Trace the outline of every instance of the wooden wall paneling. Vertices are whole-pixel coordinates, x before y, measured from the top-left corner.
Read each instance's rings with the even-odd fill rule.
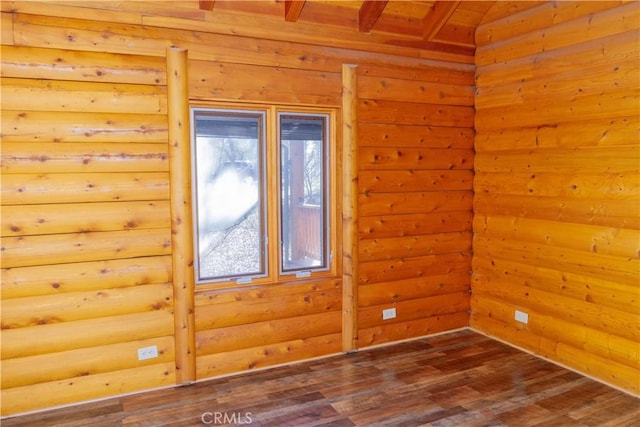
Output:
[[[171,272],[171,264],[169,255],[154,257],[146,257],[89,262],[25,267],[0,270],[2,282],[2,295],[3,299],[27,297],[68,292],[87,291],[93,291],[108,288],[112,289],[131,286],[170,282]]]
[[[57,381],[75,377],[135,368],[154,364],[155,360],[137,361],[137,348],[154,345],[158,346],[159,362],[172,362],[174,358],[174,342],[172,337],[155,337],[150,339],[69,350],[10,359],[3,362],[2,389],[26,386],[43,382]],[[61,359],[74,362],[60,363]],[[38,365],[38,370],[32,367]],[[119,357],[113,357],[114,353]]]
[[[485,316],[481,321],[486,324],[485,333],[495,336],[500,336],[511,344],[522,348],[526,348],[538,355],[552,360],[565,366],[570,367],[622,389],[628,389],[626,385],[637,380],[637,370],[628,366],[620,364],[609,359],[584,351],[549,338],[532,333],[528,329],[506,324]],[[480,315],[472,312],[471,319],[476,320]]]
[[[609,307],[632,314],[637,312],[636,308],[639,300],[637,292],[633,285],[617,282],[610,280],[591,277],[582,273],[574,273],[556,270],[551,267],[543,267],[527,263],[522,260],[502,259],[493,259],[492,262],[487,262],[486,258],[473,260],[473,267],[479,276],[490,277],[500,275],[509,276],[513,283],[572,298],[576,300],[589,302],[600,306]]]
[[[196,380],[196,362],[194,306],[194,261],[192,213],[191,150],[189,97],[188,54],[187,50],[174,47],[167,49],[167,86],[168,100],[170,107],[168,116],[169,130],[169,149],[171,193],[170,197],[171,209],[171,245],[173,260],[173,275],[172,280],[175,300],[174,323],[175,331],[174,335],[176,348],[176,379],[179,384],[188,384]]]
[[[185,22],[178,18],[147,16],[142,22],[146,25],[173,28],[183,28],[190,25],[196,30],[205,32],[210,31],[226,34],[231,33],[246,37],[272,39],[283,41],[295,40],[297,42],[318,46],[328,46],[381,53],[390,55],[407,56],[417,58],[438,60],[457,63],[470,63],[469,51],[463,49],[459,52],[452,53],[408,47],[404,39],[389,44],[386,35],[373,33],[365,34],[342,28],[338,26],[330,26],[331,30],[327,31],[328,26],[306,21],[304,26],[297,26],[293,32],[282,24],[282,17],[273,18],[264,15],[259,18],[260,25],[248,26],[245,18],[239,14],[211,14],[206,16],[206,21],[201,22],[193,21]],[[415,37],[410,37],[408,41],[415,41]]]
[[[474,226],[475,234],[481,237],[489,236],[495,239],[501,239],[507,241],[522,241],[536,245],[550,245],[623,258],[630,254],[640,252],[640,243],[637,239],[637,230],[625,229],[570,223],[566,223],[528,218],[515,218],[506,216],[490,215],[479,215],[474,218]]]
[[[589,96],[595,96],[605,92],[611,93],[621,87],[629,87],[637,78],[635,71],[636,62],[632,60],[618,61],[612,68],[611,64],[599,66],[585,66],[582,70],[582,75],[580,79],[576,79],[572,71],[558,72],[551,76],[545,76],[538,78],[523,79],[518,82],[478,89],[476,93],[480,95],[477,106],[483,108],[538,102],[546,96],[577,99]],[[598,77],[604,73],[610,73],[616,76],[614,80],[603,80]],[[558,81],[563,75],[567,75],[570,80]],[[491,92],[485,96],[484,91]]]
[[[374,193],[362,194],[359,196],[360,212],[362,216],[397,214],[425,214],[437,212],[453,212],[472,208],[473,195],[468,191],[458,191],[436,192],[422,191],[424,192],[404,193]]]
[[[169,173],[166,118],[168,110],[163,64],[143,56],[99,52],[67,51],[27,42],[25,46],[2,45],[2,222],[2,367],[4,372],[2,390],[2,415],[175,384],[173,322],[174,300],[171,283],[171,235],[169,209]],[[138,362],[137,348],[157,344],[160,357]],[[72,28],[66,29],[67,43],[75,37]],[[33,369],[34,362],[46,370]],[[14,37],[20,30],[13,26]]]
[[[6,174],[1,182],[3,202],[8,205],[25,205],[55,203],[81,203],[113,201],[158,200],[168,199],[169,188],[167,172],[134,172],[121,174],[108,172],[96,173],[63,173],[41,174]]]
[[[597,360],[608,360],[612,363],[609,370],[613,384],[618,385],[634,381],[637,375],[634,371],[638,363],[638,352],[637,341],[627,339],[612,335],[583,326],[579,326],[572,322],[568,322],[543,313],[533,312],[532,320],[523,331],[542,337],[541,341],[552,345],[547,344],[539,349],[540,353],[546,357],[562,357],[562,353],[569,353],[580,354],[569,349],[578,349],[588,355],[586,359]],[[473,301],[478,313],[492,318],[496,321],[509,322],[512,312],[511,306],[501,301],[482,296],[478,297],[474,296]],[[579,356],[579,360],[584,360],[585,356]]]
[[[361,59],[362,63],[358,63],[358,69],[361,76],[369,78],[376,77],[380,84],[384,84],[387,79],[391,79],[401,84],[424,84],[424,82],[430,82],[454,85],[469,86],[474,86],[474,71],[475,67],[470,65],[449,63],[430,61],[426,60],[411,64],[399,62],[396,58],[394,62],[384,62]],[[366,90],[376,90],[375,86],[368,88],[364,85],[360,85]],[[396,96],[403,96],[403,94],[396,91]],[[465,89],[461,87],[458,90],[463,92]],[[452,88],[447,88],[447,90],[455,90]]]
[[[412,191],[470,190],[471,190],[473,182],[473,171],[468,169],[466,170],[422,170],[409,169],[405,170],[368,170],[361,173],[358,181],[362,193],[375,192]],[[438,150],[433,150],[433,154],[438,153]],[[426,151],[431,155],[432,151]],[[444,149],[444,154],[448,154]]]
[[[596,120],[606,118],[612,109],[616,110],[620,116],[632,116],[637,110],[637,106],[640,99],[640,91],[631,89],[626,91],[623,90],[605,95],[599,94],[572,99],[569,104],[550,104],[546,101],[540,100],[520,105],[512,105],[506,110],[502,107],[489,108],[477,111],[478,119],[477,131],[483,128],[494,128],[506,125],[515,127],[526,127],[541,126],[551,121],[562,121],[557,117],[567,117],[571,114],[577,115],[584,120]]]
[[[93,8],[79,7],[76,5],[70,5],[68,2],[52,0],[53,1],[38,1],[26,4],[19,2],[6,2],[2,4],[2,10],[6,12],[10,12],[49,16],[61,18],[91,19],[106,22],[120,22],[130,24],[140,24],[140,19],[129,13],[110,9],[105,7],[107,2],[96,1]]]
[[[488,129],[477,135],[475,142],[477,149],[482,152],[489,148],[496,151],[519,149],[552,148],[563,148],[567,150],[571,149],[595,147],[612,147],[631,144],[640,137],[640,119],[636,116],[629,116],[586,121],[580,120],[530,128],[509,128],[497,130]]]
[[[638,365],[638,348],[634,341],[626,338],[608,334],[600,330],[577,325],[574,323],[546,315],[541,312],[537,312],[528,325],[528,329],[535,333],[594,353],[602,357],[609,358],[613,361],[633,367]],[[490,297],[474,297],[473,298],[478,307],[478,311],[487,314],[491,313],[495,319],[505,322],[510,321],[511,313],[510,306],[503,301],[494,300]]]
[[[470,276],[467,271],[461,270],[457,270],[437,275],[386,282],[380,282],[363,285],[359,289],[359,299],[363,306],[367,306],[382,305],[391,300],[395,302],[409,300],[415,298],[425,298],[440,295],[468,291],[470,282]]]
[[[342,344],[342,279],[316,281],[316,283],[275,285],[261,289],[219,290],[196,295],[196,308],[195,316],[197,351],[197,378],[206,378],[308,358],[340,352]]]
[[[565,222],[572,222],[620,228],[627,228],[636,230],[640,229],[640,219],[635,213],[637,206],[637,201],[631,199],[627,200],[620,200],[601,198],[568,198],[561,196],[548,196],[541,199],[529,195],[507,194],[497,195],[489,190],[483,189],[485,196],[474,201],[475,208],[487,214],[522,216],[548,220],[555,220]]]
[[[58,352],[78,348],[85,348],[103,345],[172,335],[173,322],[171,310],[152,310],[133,314],[125,314],[108,318],[101,318],[78,320],[73,322],[51,323],[25,328],[8,329],[3,332],[2,360],[6,359]],[[132,324],[136,324],[136,328],[131,328]]]
[[[167,128],[166,119],[161,115],[115,114],[92,114],[76,113],[72,115],[62,112],[34,111],[26,112],[4,109],[0,114],[3,142],[24,142],[28,141],[37,142],[114,142],[125,141],[129,143],[142,142],[154,143],[161,142],[167,138]]]
[[[250,65],[215,63],[208,61],[190,61],[189,67],[191,78],[189,82],[190,98],[200,100],[214,99],[219,100],[236,101],[240,100],[279,103],[321,105],[331,105],[336,106],[341,104],[340,91],[340,74],[320,71],[290,69]]]
[[[358,273],[359,255],[358,226],[359,220],[357,192],[359,183],[358,164],[358,149],[359,135],[357,110],[358,88],[358,76],[357,67],[352,65],[343,65],[342,119],[343,127],[343,143],[342,147],[343,181],[342,189],[343,203],[342,221],[343,227],[343,268],[342,281],[343,287],[342,304],[342,351],[352,351],[358,349],[358,287]]]
[[[136,5],[119,5],[118,10],[104,10],[91,7],[68,7],[65,14],[65,4],[49,5],[45,2],[23,2],[15,4],[13,8],[17,13],[17,24],[21,36],[36,41],[56,32],[56,27],[73,26],[68,24],[71,20],[84,18],[95,20],[102,28],[106,23],[111,28],[130,26],[134,24],[141,24],[154,32],[157,28],[170,29],[191,30],[261,39],[268,39],[283,42],[293,41],[316,46],[327,46],[368,51],[392,55],[406,56],[467,64],[472,62],[471,52],[467,49],[452,53],[408,47],[406,41],[415,41],[416,37],[410,37],[390,43],[386,35],[370,34],[363,34],[350,28],[331,26],[329,30],[326,25],[307,21],[304,26],[296,26],[294,31],[285,22],[280,14],[273,16],[266,14],[251,17],[249,26],[247,14],[228,12],[218,9],[213,13],[187,11],[184,16],[174,13],[163,16],[152,11],[136,10]],[[45,23],[49,28],[44,31],[31,32],[29,28],[22,28],[22,16],[36,15],[41,13],[53,17]],[[98,34],[78,34],[79,45],[91,40],[95,43],[100,43]],[[100,42],[123,46],[125,39],[106,37]],[[139,45],[137,37],[127,36],[126,42],[131,45]],[[152,54],[148,51],[142,54]]]
[[[166,95],[162,87],[118,83],[108,84],[98,82],[52,81],[17,78],[4,78],[1,92],[3,100],[15,110],[55,111],[74,112],[125,113],[135,111],[140,114],[167,114]]]
[[[561,73],[569,73],[577,68],[588,70],[592,68],[605,67],[609,66],[611,71],[615,71],[616,63],[625,63],[636,58],[640,51],[637,42],[637,31],[630,30],[618,33],[614,33],[606,37],[584,41],[578,41],[574,44],[538,53],[534,56],[525,56],[504,61],[494,63],[478,68],[476,77],[478,89],[486,88],[529,79],[534,76],[539,79]],[[486,102],[479,97],[476,97],[477,102]],[[573,78],[580,79],[579,75]]]
[[[2,307],[5,319],[2,323],[3,329],[26,327],[51,323],[68,322],[96,317],[107,317],[146,311],[164,309],[171,306],[172,294],[170,284],[154,284],[143,286],[134,286],[98,291],[60,293],[56,295],[47,295],[3,300]]]
[[[14,35],[13,24],[13,15],[9,13],[2,12],[0,15],[0,40],[2,45],[12,45],[14,42],[13,33]]]
[[[390,214],[374,215],[361,218],[359,226],[359,235],[361,239],[372,238],[379,238],[399,236],[411,236],[423,234],[450,232],[457,232],[471,229],[472,217],[471,211],[463,211],[432,212],[426,213]]]
[[[535,0],[530,1],[496,1],[487,11],[480,22],[483,23],[492,22],[500,19],[523,11],[532,7],[539,6],[540,2]]]
[[[531,310],[534,318],[537,313],[561,320],[575,323],[574,317],[579,316],[581,320],[580,326],[591,328],[606,333],[611,328],[615,330],[615,335],[633,341],[638,341],[640,321],[631,313],[606,307],[593,306],[589,301],[579,300],[536,289],[529,286],[518,286],[500,278],[492,277],[478,277],[474,282],[474,293],[481,298],[486,295],[506,303]]]
[[[32,79],[41,79],[61,81],[90,82],[104,82],[130,84],[156,85],[166,85],[166,79],[165,70],[162,58],[129,54],[125,55],[100,52],[76,51],[65,49],[55,49],[48,47],[39,47],[1,45],[2,67],[0,73],[4,77],[14,77]]]
[[[472,141],[473,137],[473,87],[469,77],[472,70],[459,70],[449,79],[445,68],[428,73],[401,73],[370,66],[362,69],[366,76],[359,77],[358,128],[360,133],[358,197],[359,223],[359,291],[363,292],[359,300],[359,330],[365,346],[392,341],[402,336],[415,336],[464,326],[467,319],[471,244],[470,226],[472,201],[473,163]],[[382,310],[395,307],[397,318],[382,320]]]
[[[471,326],[633,393],[638,393],[638,353],[640,326],[638,319],[639,230],[640,226],[638,118],[638,12],[637,3],[545,3],[504,18],[486,21],[478,30],[475,165],[473,289]],[[514,321],[515,309],[529,314],[527,324]],[[551,16],[543,11],[552,9],[558,14]]]
[[[268,321],[272,319],[294,318],[299,315],[335,311],[341,310],[340,288],[334,285],[330,288],[313,290],[302,292],[295,286],[286,293],[272,297],[258,297],[254,299],[245,298],[241,304],[237,301],[198,306],[195,315],[196,328],[198,331],[208,329],[242,325]]]
[[[379,238],[363,241],[360,246],[359,251],[359,259],[363,262],[388,259],[400,258],[404,256],[418,256],[431,255],[435,253],[471,250],[471,233],[467,232],[459,232],[457,233],[446,233],[430,235],[418,236]]]
[[[437,148],[470,149],[473,147],[473,140],[474,132],[472,128],[463,128],[428,126],[376,123],[361,123],[359,126],[359,138],[361,146],[373,147],[377,146],[388,147],[396,146],[401,141],[404,147],[426,147]]]
[[[112,53],[128,55],[138,55],[162,57],[166,48],[170,47],[171,43],[159,34],[160,29],[150,28],[144,30],[130,23],[122,23],[117,20],[102,22],[98,20],[87,20],[86,18],[60,17],[44,14],[47,6],[43,6],[42,11],[34,11],[30,14],[22,14],[18,9],[14,19],[14,36],[16,44],[37,47],[47,47],[82,52],[99,52],[104,51]],[[25,4],[21,3],[19,9],[23,9]],[[58,9],[59,5],[52,8]]]
[[[614,2],[541,2],[534,7],[524,10],[520,13],[508,15],[500,19],[495,19],[478,27],[476,34],[476,40],[478,44],[483,45],[513,38],[519,35],[529,33],[533,31],[547,28],[575,19],[605,10],[610,9],[614,4]],[[625,1],[618,1],[616,5],[623,5]]]
[[[23,15],[18,13],[19,33],[27,35],[21,44],[69,51],[61,59],[71,61],[79,56],[88,58],[106,51],[125,55],[135,61],[144,58],[151,66],[149,78],[159,78],[158,84],[163,84],[162,69],[156,66],[163,59],[168,40],[189,50],[191,60],[214,61],[229,64],[242,64],[339,73],[343,63],[356,61],[360,64],[373,64],[387,68],[398,67],[395,73],[416,73],[429,74],[436,69],[446,68],[449,73],[439,71],[432,76],[449,80],[458,78],[460,71],[464,71],[465,79],[474,78],[467,72],[474,68],[468,63],[444,62],[425,58],[416,61],[417,50],[410,48],[410,56],[395,56],[381,53],[350,50],[349,45],[342,48],[315,46],[310,50],[308,44],[294,42],[296,34],[292,34],[284,40],[263,39],[254,37],[238,37],[232,34],[214,33],[211,27],[204,26],[196,33],[193,25],[194,21],[181,20],[182,25],[172,28],[164,27],[158,30],[152,27],[140,27],[132,25],[120,25],[117,20],[108,23],[110,37],[95,37],[98,33],[104,31],[104,22],[73,19],[60,20],[54,17]],[[114,67],[117,62],[93,69],[89,68],[85,71],[89,78],[117,78]],[[79,65],[77,70],[83,70],[88,65]],[[20,4],[20,9],[32,6]],[[323,39],[329,43],[335,38]],[[100,63],[91,58],[90,63]],[[71,69],[66,74],[77,73]],[[135,67],[140,72],[145,68]],[[53,69],[54,73],[62,69]]]
[[[81,230],[75,233],[58,235],[4,237],[1,239],[3,252],[3,268],[9,268],[74,262],[81,262],[135,257],[148,255],[153,256],[170,254],[171,241],[169,228],[163,229],[149,229],[102,232],[85,232]]]
[[[469,268],[465,264],[471,262],[470,252],[453,252],[431,255],[427,255],[415,257],[371,262],[362,262],[360,265],[360,282],[364,284],[408,279],[412,277],[427,277],[431,275],[438,275],[459,269],[464,270]]]
[[[363,347],[390,343],[412,337],[440,333],[467,327],[469,323],[469,313],[465,311],[462,311],[450,314],[441,314],[430,317],[426,317],[397,323],[386,323],[359,330],[359,341]],[[387,304],[384,308],[389,308]]]
[[[473,126],[474,114],[473,108],[467,106],[409,103],[395,101],[359,99],[358,113],[360,121],[370,123],[390,123],[406,125],[417,125],[447,127],[466,127],[470,128]]]
[[[166,144],[152,144],[88,143],[80,144],[76,143],[36,142],[3,142],[3,150],[1,155],[2,163],[0,167],[3,171],[13,173],[26,173],[33,170],[48,174],[69,172],[80,173],[88,171],[103,172],[168,171],[168,153]]]
[[[294,283],[289,286],[251,287],[243,287],[236,289],[222,289],[211,292],[196,292],[195,297],[195,306],[200,307],[223,303],[238,302],[238,300],[255,300],[260,301],[264,298],[271,299],[276,299],[285,296],[298,293],[311,293],[318,292],[323,293],[340,287],[340,279],[332,279],[328,280],[324,280]]]
[[[307,284],[277,283],[255,288],[220,289],[197,292],[195,300],[195,321],[197,353],[197,378],[202,379],[306,358],[330,354],[341,350],[342,279],[332,278]],[[199,101],[239,101],[339,107],[342,103],[340,67],[326,70],[333,67],[340,55],[329,54],[323,49],[301,51],[300,47],[288,43],[276,45],[266,40],[251,39],[249,43],[228,40],[232,43],[240,43],[241,51],[229,56],[221,49],[222,62],[209,52],[202,53],[203,44],[196,45],[195,59],[189,59],[190,73],[189,91],[191,99]],[[320,324],[306,324],[309,319],[324,319]],[[319,69],[312,69],[307,61],[318,61]],[[333,183],[336,188],[342,187],[342,183]],[[294,54],[300,60],[292,60]],[[337,257],[342,253],[338,247]],[[335,206],[343,205],[341,200]]]
[[[606,174],[614,168],[618,173],[633,174],[637,172],[637,165],[640,160],[640,153],[632,144],[632,140],[626,140],[630,145],[622,145],[615,147],[615,153],[607,146],[563,148],[547,147],[540,149],[529,149],[527,155],[523,156],[522,150],[496,150],[490,155],[483,153],[476,155],[475,164],[477,168],[487,172],[516,172],[522,170],[528,170],[535,173],[539,172],[550,173],[559,171],[575,174],[583,173],[600,174]]]
[[[418,168],[424,168],[434,170],[471,169],[473,165],[473,150],[448,149],[428,148],[429,149],[407,147],[397,148],[375,147],[362,147],[360,151],[359,161],[361,169],[372,170],[395,170],[408,171],[409,175],[414,170]]]
[[[109,231],[139,229],[166,228],[170,226],[169,215],[169,204],[165,201],[132,201],[115,204],[108,202],[92,204],[45,204],[37,211],[27,205],[4,205],[1,213],[2,223],[0,230],[1,236],[35,235],[71,233],[79,231]]]
[[[467,290],[462,291],[464,292],[450,294],[440,295],[424,298],[414,298],[409,300],[397,302],[393,307],[397,307],[398,317],[394,319],[389,319],[387,323],[388,324],[438,316],[457,313],[463,313],[469,310],[469,296]],[[389,306],[387,303],[379,306],[373,306],[361,309],[359,315],[361,320],[360,325],[361,329],[366,329],[380,325],[380,313],[382,309]]]
[[[614,200],[626,200],[630,202],[635,202],[638,188],[638,174],[627,175],[623,174],[584,174],[573,176],[560,173],[528,173],[522,172],[516,173],[496,172],[491,175],[499,179],[487,181],[487,175],[480,175],[476,176],[477,189],[486,192],[498,190],[508,194],[527,194],[543,197],[584,198],[590,198],[599,193],[611,193]],[[511,176],[511,181],[504,183],[507,176]]]
[[[478,66],[482,66],[515,58],[532,55],[538,52],[551,50],[570,45],[576,44],[575,34],[581,34],[580,41],[587,41],[594,40],[635,29],[640,16],[640,9],[634,1],[614,8],[615,3],[609,3],[609,8],[601,11],[553,25],[547,28],[532,31],[510,38],[508,43],[493,43],[479,45],[476,51],[475,61]]]
[[[1,393],[4,414],[10,414],[23,413],[38,408],[61,406],[70,402],[76,402],[103,398],[107,396],[120,395],[146,389],[157,388],[163,386],[167,387],[175,384],[175,366],[174,361],[90,375],[74,377],[72,384],[68,379],[32,384],[25,386],[2,389]]]
[[[310,359],[340,352],[342,347],[342,333],[337,333],[323,336],[292,340],[285,342],[246,349],[242,349],[223,353],[216,353],[202,356],[198,358],[197,374],[199,378],[207,378],[255,369],[259,369],[281,364],[290,363],[295,360]]]
[[[638,259],[632,256],[626,257],[612,256],[549,245],[538,245],[525,242],[515,241],[511,244],[505,244],[497,238],[478,237],[474,242],[474,247],[484,252],[490,249],[492,256],[506,257],[517,257],[528,262],[545,267],[555,266],[565,271],[576,273],[584,273],[595,278],[608,279],[631,285],[636,284],[639,264]]]
[[[236,350],[269,345],[276,343],[327,335],[341,332],[341,313],[337,311],[315,313],[298,315],[294,318],[275,319],[247,324],[243,324],[222,328],[210,329],[199,331],[196,336],[197,350],[198,355],[202,355],[227,352]]]
[[[474,90],[473,86],[456,85],[446,82],[442,83],[432,82],[430,80],[428,85],[423,81],[417,81],[393,78],[372,76],[361,76],[358,81],[358,93],[361,98],[366,98],[382,100],[389,100],[435,104],[454,105],[465,105],[469,106],[473,105]]]

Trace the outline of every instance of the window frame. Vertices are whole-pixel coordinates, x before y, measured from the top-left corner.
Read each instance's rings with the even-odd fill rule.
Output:
[[[285,218],[281,211],[278,215],[279,222],[278,231],[278,264],[280,276],[287,276],[294,275],[297,277],[304,277],[313,272],[318,272],[330,270],[332,253],[330,240],[332,225],[330,220],[331,204],[331,189],[330,185],[331,181],[330,168],[330,143],[331,127],[329,114],[325,113],[308,113],[293,112],[289,110],[277,110],[277,141],[279,184],[282,184],[283,178],[282,179],[283,160],[281,157],[282,137],[281,133],[282,127],[282,122],[281,118],[285,116],[289,118],[320,118],[323,124],[322,147],[321,156],[322,154],[322,203],[321,207],[322,217],[321,225],[325,232],[322,238],[322,249],[324,261],[324,265],[317,267],[303,267],[295,269],[293,268],[285,270],[284,265],[284,256],[283,251],[284,241],[284,223]],[[282,209],[283,204],[281,186],[278,195],[278,208]]]
[[[191,164],[193,212],[192,211],[193,223],[194,270],[196,286],[207,283],[224,282],[231,281],[242,282],[251,277],[251,280],[269,276],[270,272],[268,255],[269,251],[267,238],[268,234],[268,198],[262,200],[267,194],[267,160],[266,156],[267,134],[267,112],[261,109],[235,109],[198,107],[190,106],[191,134]],[[227,115],[231,117],[238,117],[239,115],[260,117],[258,133],[258,154],[260,171],[259,202],[259,212],[262,236],[260,236],[261,272],[214,277],[200,277],[200,232],[198,201],[198,172],[196,132],[196,116],[198,112],[223,113],[219,116]]]
[[[337,159],[338,147],[337,119],[340,111],[335,107],[319,107],[279,104],[203,102],[190,103],[191,137],[192,201],[194,264],[196,292],[219,289],[236,289],[241,287],[266,285],[337,278],[341,267],[341,248],[338,244],[338,235],[340,224],[341,200],[338,196],[340,185],[338,172],[341,162]],[[200,278],[198,244],[198,197],[196,175],[195,125],[194,111],[213,111],[247,113],[264,112],[264,133],[263,172],[265,179],[263,184],[266,198],[264,202],[265,227],[263,241],[266,274],[259,276],[250,274],[239,277],[228,277],[212,279]],[[280,238],[281,234],[280,189],[281,178],[280,163],[280,115],[299,116],[324,116],[326,128],[325,169],[326,202],[324,210],[327,226],[324,238],[328,244],[325,250],[326,266],[299,274],[295,271],[282,271]]]

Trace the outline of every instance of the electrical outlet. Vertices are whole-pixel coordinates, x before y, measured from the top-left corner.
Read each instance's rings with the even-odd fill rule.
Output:
[[[528,314],[524,312],[518,311],[520,310],[515,310],[515,320],[522,323],[527,324],[528,322]]]
[[[159,357],[158,356],[158,350],[156,345],[152,346],[141,348],[138,349],[138,360],[145,360],[155,358]]]
[[[383,309],[382,312],[382,319],[385,320],[392,319],[396,317],[396,308],[391,308],[387,309]]]

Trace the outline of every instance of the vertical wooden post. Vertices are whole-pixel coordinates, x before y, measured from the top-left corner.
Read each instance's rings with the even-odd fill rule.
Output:
[[[175,355],[176,359],[176,383],[187,384],[196,380],[194,303],[194,257],[192,239],[191,171],[190,136],[190,116],[188,96],[187,50],[172,47],[167,49],[168,128],[169,138],[170,188],[171,205],[173,278],[174,300]]]
[[[342,317],[343,351],[347,352],[358,350],[358,238],[357,231],[358,223],[357,202],[358,180],[358,161],[357,152],[358,148],[357,127],[357,65],[345,64],[342,67],[342,88],[343,164],[343,210],[342,214],[343,236],[343,292]]]

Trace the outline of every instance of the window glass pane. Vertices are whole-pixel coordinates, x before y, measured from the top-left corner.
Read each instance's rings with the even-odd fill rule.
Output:
[[[210,110],[194,110],[193,116],[194,130],[194,155],[197,209],[196,214],[197,265],[198,281],[227,279],[266,274],[264,240],[263,153],[264,133],[263,129],[264,117],[263,113],[225,112]]]
[[[281,225],[280,229],[281,247],[281,272],[291,272],[327,268],[327,224],[326,220],[327,202],[326,146],[327,130],[327,117],[323,115],[297,115],[279,114],[281,183],[280,190]]]

